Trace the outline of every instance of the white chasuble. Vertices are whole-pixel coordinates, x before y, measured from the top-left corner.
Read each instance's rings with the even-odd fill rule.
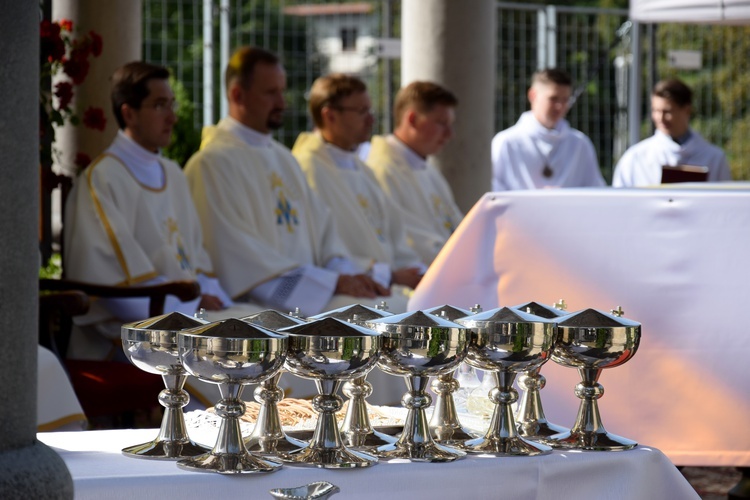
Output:
[[[497,134],[493,139],[491,145],[492,169],[492,191],[536,189],[555,187],[600,187],[606,184],[601,174],[595,151],[591,140],[581,132],[572,128],[566,120],[560,120],[554,129],[547,129],[534,116],[530,110],[523,113],[515,125]]]
[[[432,262],[464,216],[456,205],[450,188],[440,172],[432,165],[421,159],[393,136],[386,137],[373,136],[367,162],[383,190],[398,207],[405,226],[409,245],[415,250],[422,262],[428,265]]]
[[[624,154],[617,164],[613,178],[613,187],[631,187],[657,185],[661,183],[662,167],[667,166],[687,165],[708,167],[709,171],[708,182],[731,181],[731,174],[725,154],[720,148],[707,142],[699,133],[691,129],[691,137],[681,145],[676,142],[668,135],[658,130],[650,137],[630,147]]]

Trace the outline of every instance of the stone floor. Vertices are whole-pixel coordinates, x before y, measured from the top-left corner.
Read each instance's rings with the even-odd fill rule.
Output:
[[[685,467],[681,469],[683,475],[698,493],[703,500],[723,500],[727,498],[727,494],[730,489],[737,484],[740,479],[741,474],[734,467]]]

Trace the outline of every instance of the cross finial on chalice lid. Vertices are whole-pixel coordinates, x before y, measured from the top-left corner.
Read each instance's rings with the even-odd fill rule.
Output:
[[[610,311],[614,316],[621,317],[624,315],[624,311],[621,306],[618,305],[617,308]]]
[[[567,306],[568,307],[564,299],[559,299],[554,305],[555,308],[561,310],[567,310]]]
[[[289,316],[296,318],[302,318],[300,309],[299,307],[295,307],[294,311],[290,311]]]
[[[207,320],[208,316],[206,311],[204,308],[200,308],[194,313],[194,317],[197,319],[203,320]]]
[[[483,309],[481,305],[479,304],[475,304],[470,308],[470,312],[474,313],[472,314],[477,314],[483,311]]]
[[[377,310],[388,311],[389,309],[389,308],[386,301],[381,301],[380,303],[375,306],[375,307]]]

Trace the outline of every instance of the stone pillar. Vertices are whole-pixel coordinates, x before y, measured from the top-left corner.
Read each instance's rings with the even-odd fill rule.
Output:
[[[37,231],[39,180],[39,2],[2,1],[3,17],[8,20],[0,33],[0,52],[5,56],[0,71],[0,144],[0,177],[0,256],[0,374],[2,393],[0,415],[0,498],[73,498],[73,483],[63,461],[56,453],[36,440],[38,273],[39,268]]]
[[[495,132],[494,127],[496,52],[496,2],[492,0],[402,0],[402,86],[416,80],[429,80],[444,86],[457,95],[459,101],[454,137],[436,158],[436,163],[450,184],[459,207],[466,213],[486,191],[491,190],[491,171],[490,144]]]
[[[103,50],[99,57],[90,59],[91,64],[89,72],[82,85],[77,87],[74,105],[77,116],[82,117],[85,110],[90,106],[104,108],[106,119],[106,127],[103,132],[86,128],[82,125],[74,126],[67,124],[56,132],[56,148],[62,152],[59,168],[72,173],[76,152],[84,152],[93,159],[107,148],[117,132],[118,127],[111,109],[109,80],[114,70],[128,62],[142,59],[142,0],[53,0],[52,20],[67,19],[73,21],[74,32],[83,34],[93,30],[103,37]]]

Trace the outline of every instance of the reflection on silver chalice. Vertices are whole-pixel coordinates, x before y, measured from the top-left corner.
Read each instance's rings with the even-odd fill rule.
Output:
[[[273,472],[281,467],[280,463],[253,454],[247,450],[242,438],[239,421],[247,409],[241,398],[243,387],[248,384],[259,383],[276,374],[283,364],[288,346],[288,339],[285,335],[233,318],[182,331],[178,335],[179,352],[183,365],[188,372],[204,382],[218,384],[222,399],[214,405],[216,414],[222,418],[215,447],[209,452],[193,458],[179,461],[178,466],[184,469],[202,472],[216,472],[226,474]]]
[[[470,431],[462,426],[459,420],[453,395],[461,386],[454,376],[452,371],[437,376],[432,382],[431,387],[436,395],[433,411],[429,424],[431,435],[436,442],[450,446],[459,444],[469,439],[478,438],[478,433]],[[482,309],[477,305],[471,311],[445,304],[422,311],[428,314],[436,315],[449,321],[454,321],[471,315]]]
[[[619,308],[610,314],[593,309],[587,309],[560,318],[558,322],[559,338],[551,357],[554,361],[564,366],[578,369],[582,381],[576,385],[575,393],[581,400],[575,424],[570,430],[550,437],[543,441],[547,444],[556,447],[603,451],[614,451],[631,449],[637,445],[636,441],[608,433],[601,422],[597,401],[605,392],[598,380],[602,369],[616,367],[628,361],[635,353],[640,342],[641,330],[640,323],[620,317],[623,311]]]
[[[125,448],[122,451],[125,455],[138,458],[165,459],[178,459],[202,454],[209,449],[191,441],[187,432],[182,408],[189,403],[189,395],[183,388],[188,375],[180,362],[177,339],[177,333],[184,329],[202,325],[206,323],[178,312],[174,312],[148,319],[123,325],[121,331],[123,349],[129,360],[139,369],[162,376],[166,389],[159,394],[159,402],[165,408],[159,433],[153,441]]]
[[[377,458],[366,453],[348,449],[342,441],[335,415],[343,406],[342,398],[335,393],[343,381],[366,375],[375,365],[378,358],[381,340],[377,333],[364,327],[332,318],[326,318],[279,330],[289,335],[289,345],[286,362],[286,369],[295,375],[314,380],[319,394],[312,399],[314,409],[319,413],[315,430],[308,446],[301,451],[280,455],[283,460],[297,465],[327,468],[345,468],[366,467],[377,463]]]
[[[418,311],[397,315],[368,322],[367,326],[381,333],[384,341],[378,366],[388,374],[405,377],[407,390],[401,402],[408,410],[401,436],[396,443],[379,447],[376,451],[378,457],[388,460],[395,459],[407,459],[415,461],[438,462],[452,461],[464,457],[464,452],[436,443],[432,438],[424,410],[431,405],[432,398],[426,391],[430,376],[437,376],[453,372],[465,357],[467,346],[467,330],[462,326],[437,316]]]
[[[515,420],[518,432],[522,437],[533,440],[548,437],[567,430],[567,428],[548,422],[543,409],[540,392],[546,386],[546,378],[540,374],[541,365],[526,370],[518,376],[517,384],[523,391],[515,416]],[[564,310],[566,306],[564,300],[560,300],[553,307],[534,302],[530,302],[514,306],[511,308],[544,318],[554,320],[569,313]]]
[[[260,405],[258,415],[255,426],[250,436],[245,439],[245,445],[248,451],[258,453],[265,456],[276,456],[279,452],[284,453],[298,450],[307,446],[306,442],[295,439],[286,435],[283,430],[277,404],[284,399],[284,391],[277,386],[284,370],[283,368],[274,375],[260,383],[254,391],[254,398]],[[266,310],[241,318],[245,322],[275,331],[280,329],[306,323],[302,319],[281,313],[274,310]]]
[[[343,384],[342,393],[349,398],[349,404],[340,432],[346,446],[365,450],[369,450],[385,444],[391,444],[397,441],[395,437],[376,431],[372,426],[369,418],[366,398],[372,394],[373,388],[371,384],[366,381],[366,374],[347,381]],[[311,320],[334,318],[359,325],[365,327],[365,322],[375,319],[391,316],[393,314],[388,312],[383,302],[383,308],[372,308],[358,304],[341,307],[309,318]]]
[[[467,441],[460,447],[467,451],[498,456],[529,456],[548,453],[551,449],[520,437],[517,432],[511,406],[519,397],[512,385],[517,373],[540,366],[548,360],[555,341],[556,330],[554,321],[505,307],[501,307],[456,321],[472,329],[467,362],[479,369],[493,372],[484,375],[496,377],[497,387],[490,391],[489,396],[495,407],[486,436]]]

